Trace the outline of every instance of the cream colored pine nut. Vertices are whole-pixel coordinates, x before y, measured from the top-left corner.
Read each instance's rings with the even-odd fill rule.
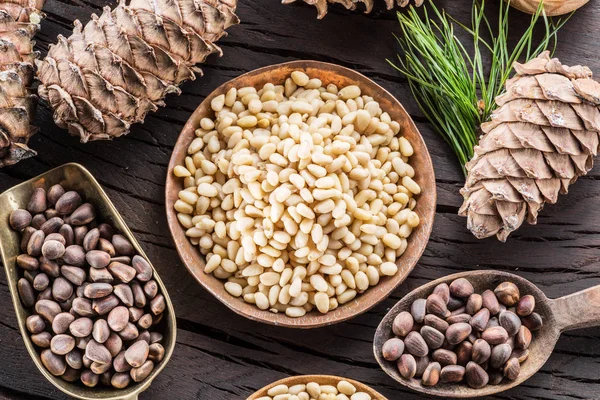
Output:
[[[191,217],[189,214],[181,213],[177,213],[177,218],[180,223],[184,228],[188,229],[192,227],[193,226]]]
[[[420,194],[421,193],[421,189],[419,185],[410,177],[406,176],[402,178],[402,185],[405,187],[411,192],[416,195]]]
[[[281,288],[279,285],[275,285],[270,287],[268,297],[269,303],[271,307],[275,306],[277,304]]]
[[[328,288],[327,282],[325,280],[321,275],[315,274],[310,277],[310,282],[313,288],[318,291],[321,292],[326,292]]]
[[[281,384],[282,385],[278,385],[268,390],[267,393],[270,396],[276,396],[276,395],[288,393],[289,390],[287,385]]]
[[[193,206],[187,203],[182,200],[177,200],[174,205],[175,210],[180,213],[187,214],[192,214],[194,210]]]
[[[368,394],[363,392],[360,392],[353,394],[350,399],[351,400],[372,400],[372,397]]]
[[[222,110],[225,102],[225,95],[220,95],[218,96],[217,96],[211,100],[211,107],[214,111],[218,112]]]
[[[238,283],[232,282],[226,282],[224,286],[225,286],[226,291],[230,294],[235,297],[240,297],[242,294],[242,287]]]
[[[289,296],[289,291],[290,285],[287,285],[283,286],[279,294],[278,300],[280,304],[286,305],[290,302],[291,298],[290,294]]]
[[[348,86],[342,89],[338,92],[339,97],[343,100],[354,99],[360,96],[361,94],[361,90],[358,86],[352,85],[353,86]]]
[[[182,166],[179,165],[174,167],[173,172],[176,177],[187,177],[191,176],[191,175],[190,171],[183,166]]]
[[[285,312],[287,316],[294,318],[298,318],[303,316],[306,314],[306,310],[302,307],[288,307]]]
[[[338,394],[338,391],[336,387],[331,385],[321,385],[321,392],[327,394]]]
[[[329,275],[335,275],[340,274],[342,270],[342,266],[337,263],[331,266],[322,266],[319,270],[321,273]]]
[[[350,289],[348,289],[343,293],[337,296],[337,300],[339,304],[345,304],[353,300],[356,296],[356,290]]]
[[[372,266],[368,266],[366,272],[369,282],[369,286],[374,286],[378,284],[380,279],[380,276],[378,271],[377,268],[376,268]]]
[[[220,266],[221,262],[221,258],[218,254],[214,254],[213,256],[207,259],[208,260],[205,266],[204,271],[206,273],[210,273],[217,269]]]
[[[305,384],[299,384],[289,387],[288,393],[292,394],[293,395],[297,395],[301,393],[301,392],[305,392],[306,386]]]
[[[303,72],[299,71],[295,71],[291,73],[291,78],[296,85],[299,86],[303,86],[307,85],[309,81],[309,77]]]
[[[361,292],[369,288],[369,280],[365,272],[359,271],[354,278],[356,283],[356,288]]]
[[[186,168],[190,173],[191,175],[195,175],[197,171],[197,168],[194,162],[192,157],[188,156],[184,158],[184,164]],[[211,142],[212,142],[212,140],[208,141]]]
[[[269,301],[266,295],[260,292],[257,292],[254,296],[255,303],[259,309],[263,310],[267,310],[269,307]]]
[[[407,224],[412,228],[414,228],[418,226],[420,221],[419,218],[419,216],[414,212],[410,212],[407,219]]]
[[[299,294],[299,295],[291,299],[290,304],[289,302],[290,306],[301,307],[305,305],[308,301],[308,293],[303,291]]]
[[[270,287],[275,285],[279,282],[280,276],[280,274],[275,272],[265,272],[260,275],[260,282],[264,285]]]
[[[382,264],[381,263],[380,270],[382,274],[382,275],[391,276],[395,275],[397,273],[398,269],[397,265],[395,263],[391,262],[386,262]]]
[[[337,388],[340,393],[346,395],[346,396],[350,396],[357,392],[355,386],[348,382],[349,381],[342,380],[337,384]]]
[[[341,277],[343,281],[349,288],[354,289],[356,288],[356,284],[355,280],[354,275],[349,269],[343,269],[341,273]]]
[[[407,222],[400,227],[398,234],[400,236],[398,237],[405,238],[409,237],[412,231],[412,229]]]
[[[398,249],[401,245],[401,239],[399,236],[389,233],[388,233],[383,236],[382,241],[385,245],[393,249]]]
[[[317,307],[318,311],[324,314],[328,312],[329,310],[329,297],[326,293],[322,292],[317,292],[319,293],[316,293],[314,298],[316,307]]]

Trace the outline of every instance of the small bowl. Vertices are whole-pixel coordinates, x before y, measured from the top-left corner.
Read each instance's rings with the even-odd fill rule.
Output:
[[[544,0],[544,8],[547,16],[558,16],[566,14],[578,9],[588,3],[590,0]],[[512,6],[519,10],[529,14],[535,14],[542,0],[505,0]]]
[[[19,273],[15,260],[20,253],[20,235],[11,229],[8,223],[10,214],[13,210],[25,207],[34,189],[41,187],[47,189],[56,184],[61,184],[68,190],[76,190],[95,206],[99,218],[113,226],[129,240],[140,255],[148,260],[146,255],[105,192],[89,171],[79,164],[69,163],[13,187],[0,195],[0,252],[5,269],[18,324],[25,346],[36,366],[45,378],[61,391],[74,398],[88,400],[136,400],[140,393],[149,387],[151,383],[164,368],[172,355],[176,340],[176,322],[174,310],[166,288],[151,263],[155,279],[166,302],[165,316],[159,325],[164,338],[165,357],[144,381],[133,384],[124,389],[117,389],[99,386],[94,388],[89,388],[81,384],[67,382],[60,378],[52,375],[43,365],[36,347],[31,340],[25,324],[26,318],[32,314],[22,305],[17,288]]]
[[[433,167],[426,145],[412,120],[398,100],[387,91],[368,78],[352,70],[332,64],[314,61],[296,61],[261,68],[247,73],[224,84],[211,93],[198,107],[184,126],[173,151],[168,168],[166,184],[166,207],[168,224],[178,252],[186,268],[203,287],[233,311],[250,319],[269,324],[295,328],[313,328],[341,322],[365,312],[386,298],[401,284],[412,270],[421,256],[427,244],[432,228],[436,204],[436,187]],[[415,150],[410,162],[417,172],[415,179],[423,190],[418,199],[415,209],[419,216],[421,223],[411,234],[406,252],[396,262],[400,269],[395,276],[382,278],[378,285],[369,289],[352,301],[326,314],[314,311],[299,318],[292,318],[282,313],[275,314],[268,311],[264,311],[229,294],[224,287],[224,282],[209,274],[204,274],[205,259],[196,247],[191,244],[178,220],[173,206],[178,197],[178,193],[183,187],[181,178],[175,177],[172,171],[176,165],[182,165],[187,154],[187,148],[194,138],[201,119],[205,117],[215,117],[210,107],[211,99],[226,92],[233,87],[239,88],[249,86],[260,87],[269,82],[281,85],[294,70],[302,70],[311,77],[320,79],[324,85],[335,84],[339,87],[358,84],[363,93],[376,99],[392,118],[401,124],[401,131],[410,142]]]
[[[370,395],[373,400],[387,400],[385,397],[373,389],[366,385],[357,381],[350,379],[336,376],[324,375],[302,375],[298,376],[295,376],[282,379],[266,386],[259,390],[245,400],[255,400],[267,395],[267,391],[273,387],[281,384],[285,384],[289,387],[299,384],[305,384],[311,382],[315,382],[321,385],[329,385],[336,386],[340,381],[344,380],[352,384],[360,392],[364,392]]]

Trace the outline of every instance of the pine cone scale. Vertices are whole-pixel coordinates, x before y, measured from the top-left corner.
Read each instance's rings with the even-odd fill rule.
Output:
[[[507,123],[513,133],[518,139],[523,147],[535,149],[544,152],[550,152],[555,150],[551,142],[545,134],[541,126],[523,122]]]
[[[574,87],[577,93],[584,99],[596,105],[600,105],[600,83],[591,79],[588,78],[584,79],[580,79],[573,82]]]
[[[572,106],[578,117],[584,122],[585,130],[597,132],[600,132],[600,111],[598,108],[588,104],[575,104]]]
[[[596,157],[600,143],[600,139],[596,133],[589,130],[579,131],[575,130],[571,132],[575,136],[587,153]]]

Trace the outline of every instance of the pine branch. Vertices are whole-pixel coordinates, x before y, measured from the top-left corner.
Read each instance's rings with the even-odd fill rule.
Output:
[[[411,90],[421,110],[437,131],[453,149],[463,168],[473,155],[473,148],[478,142],[477,134],[480,124],[488,120],[495,107],[495,98],[503,92],[505,83],[511,72],[513,62],[523,59],[527,61],[538,56],[544,50],[556,47],[557,32],[568,19],[554,21],[547,18],[541,2],[536,13],[532,16],[530,24],[514,47],[509,49],[509,5],[501,1],[496,29],[492,29],[492,25],[485,14],[485,0],[473,0],[471,26],[467,26],[459,22],[440,9],[430,0],[429,5],[423,8],[424,18],[420,16],[413,6],[405,14],[398,13],[401,34],[396,38],[403,52],[398,57],[397,64],[388,60],[391,65],[408,78]],[[469,53],[454,33],[456,25],[472,37],[474,50]],[[540,19],[544,29],[542,40],[534,44],[534,33]],[[490,60],[486,65],[484,59]]]

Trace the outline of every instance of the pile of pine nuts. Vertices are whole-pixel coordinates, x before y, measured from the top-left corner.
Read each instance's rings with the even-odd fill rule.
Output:
[[[350,301],[386,276],[397,274],[396,258],[404,254],[411,231],[419,225],[419,215],[413,211],[422,188],[413,180],[415,172],[408,160],[413,154],[413,147],[400,133],[400,125],[389,116],[372,97],[362,95],[359,86],[337,87],[331,84],[324,87],[319,79],[311,79],[302,71],[294,71],[283,85],[266,84],[258,91],[253,87],[233,88],[211,100],[216,119],[203,118],[188,149],[184,164],[174,167],[173,174],[184,179],[184,188],[174,206],[178,218],[192,244],[197,245],[206,258],[205,272],[224,280],[227,292],[261,309],[294,317],[301,317],[315,308],[325,314]]]
[[[283,383],[270,388],[267,392],[267,396],[260,397],[256,400],[307,400],[311,399],[336,400],[372,400],[372,396],[365,392],[358,391],[354,385],[345,380],[341,380],[335,385],[321,385],[315,382],[310,382],[306,384],[297,384],[289,387]]]

